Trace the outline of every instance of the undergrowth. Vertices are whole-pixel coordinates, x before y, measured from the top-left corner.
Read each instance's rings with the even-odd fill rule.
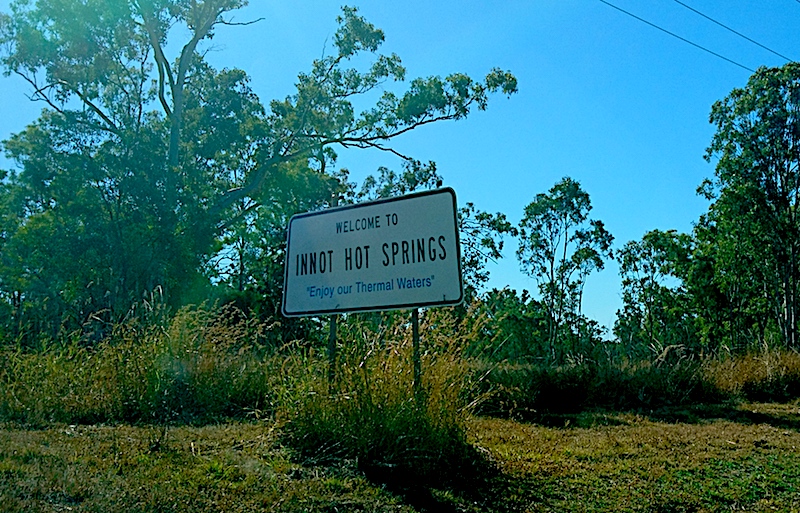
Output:
[[[287,428],[288,441],[309,461],[320,462],[345,459],[354,460],[362,471],[375,480],[389,484],[394,488],[455,486],[461,488],[480,470],[481,458],[467,440],[465,425],[471,408],[464,392],[469,370],[460,355],[459,337],[444,337],[424,328],[440,322],[440,334],[450,331],[441,324],[445,317],[429,315],[423,329],[430,337],[424,342],[427,348],[421,360],[422,380],[418,387],[414,387],[411,333],[402,328],[400,319],[389,331],[395,335],[389,340],[379,337],[366,341],[366,353],[356,349],[347,350],[339,357],[336,382],[329,386],[321,379],[310,380],[316,385],[299,399]]]
[[[778,350],[765,347],[759,352],[740,356],[734,356],[710,361],[706,368],[706,376],[719,391],[728,396],[740,397],[750,401],[769,402],[786,402],[800,397],[800,354],[795,351]]]
[[[465,358],[463,350],[482,336],[482,320],[473,316],[467,324],[450,309],[431,310],[422,315],[422,383],[414,389],[410,326],[404,313],[349,316],[340,324],[336,382],[328,383],[325,354],[308,341],[279,347],[272,342],[272,324],[245,315],[235,307],[211,308],[203,306],[183,309],[172,317],[139,315],[113,327],[106,338],[93,346],[69,338],[34,349],[5,345],[0,351],[0,420],[32,425],[118,423],[205,424],[231,419],[275,418],[286,426],[287,440],[304,458],[317,460],[352,459],[365,471],[395,477],[411,472],[441,483],[440,474],[457,481],[459,472],[441,472],[442,462],[467,468],[476,458],[465,438],[465,419],[474,414],[533,419],[541,413],[570,413],[595,408],[630,410],[737,401],[789,401],[800,396],[800,353],[766,348],[754,354],[700,359],[675,352],[670,360],[594,360],[575,356],[563,363],[490,361]]]
[[[478,413],[496,416],[534,419],[542,413],[575,413],[586,409],[637,410],[686,405],[709,404],[732,401],[786,402],[800,397],[800,355],[795,351],[765,349],[759,353],[713,358],[699,358],[681,357],[669,362],[658,360],[595,360],[575,358],[561,364],[546,362],[474,362],[474,373],[484,376],[479,383],[486,400],[480,403]]]
[[[156,422],[207,423],[219,418],[272,411],[279,377],[273,370],[284,363],[260,343],[269,325],[241,317],[226,309],[214,310],[197,308],[181,310],[167,325],[143,325],[133,322],[115,326],[110,337],[95,346],[88,347],[75,340],[51,343],[36,351],[19,348],[7,348],[0,351],[0,418],[32,424],[56,422],[83,424],[106,422]]]
[[[791,401],[800,396],[800,354],[766,348],[756,354],[700,359],[674,352],[670,360],[594,360],[575,356],[562,363],[490,361],[466,358],[463,350],[482,336],[482,318],[471,317],[469,323],[449,309],[431,310],[422,315],[421,382],[414,386],[411,329],[404,313],[347,316],[340,324],[335,379],[329,382],[326,352],[316,350],[324,341],[274,345],[270,323],[249,317],[235,308],[200,307],[184,309],[169,319],[124,322],[113,328],[105,339],[93,346],[72,338],[35,349],[9,346],[0,349],[0,422],[37,426],[125,423],[149,427],[161,434],[148,447],[149,454],[162,452],[169,431],[187,425],[215,424],[237,420],[267,419],[294,463],[306,468],[354,468],[382,489],[400,493],[417,509],[434,511],[442,497],[459,504],[487,504],[488,497],[509,495],[503,489],[486,491],[497,483],[499,457],[488,458],[467,427],[477,422],[474,414],[535,420],[545,414],[568,414],[592,409],[637,410],[656,419],[659,407],[675,406],[744,401]],[[225,470],[216,463],[207,469],[213,475]]]

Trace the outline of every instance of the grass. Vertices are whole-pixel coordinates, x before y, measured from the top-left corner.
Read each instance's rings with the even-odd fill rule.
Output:
[[[650,361],[606,361],[580,360],[559,365],[546,362],[513,364],[514,363],[487,364],[483,362],[476,365],[476,372],[485,376],[481,385],[488,399],[481,403],[479,412],[490,415],[533,420],[542,414],[579,412],[587,408],[604,408],[625,410],[675,405],[717,402],[734,397],[733,393],[725,394],[707,376],[705,362],[686,359],[670,365],[663,365]]]
[[[283,426],[275,421],[239,422],[199,427],[171,427],[165,433],[161,426],[81,426],[58,424],[35,430],[11,422],[0,426],[0,503],[4,511],[155,512],[269,511],[284,512],[371,511],[375,512],[454,511],[470,512],[609,511],[713,512],[718,511],[800,511],[800,406],[748,403],[737,406],[664,410],[650,416],[603,411],[563,414],[558,427],[493,418],[467,419],[468,440],[492,462],[494,469],[469,489],[432,488],[424,501],[388,490],[384,485],[367,479],[354,460],[336,459],[321,465],[299,456],[293,448],[281,444]],[[664,421],[669,416],[683,421]]]
[[[741,397],[751,401],[788,401],[800,396],[800,353],[793,351],[781,351],[764,348],[761,352],[711,361],[707,367],[706,374],[715,387],[728,396]]]
[[[329,462],[345,459],[357,461],[357,467],[371,479],[401,494],[418,494],[427,488],[459,487],[481,471],[482,458],[467,441],[466,428],[469,406],[463,391],[468,369],[457,350],[459,341],[430,338],[426,341],[430,350],[422,357],[423,379],[417,390],[413,385],[412,343],[406,329],[391,341],[366,338],[366,348],[345,350],[338,360],[338,376],[334,386],[329,386],[324,379],[305,379],[313,385],[298,397],[289,414],[290,420],[286,426],[286,442],[297,450],[302,457],[315,462]]]
[[[479,411],[487,415],[535,420],[543,414],[575,413],[588,408],[603,408],[621,410],[635,410],[696,404],[713,404],[728,401],[785,402],[800,398],[800,352],[765,348],[761,352],[720,358],[680,358],[668,363],[657,360],[634,360],[600,361],[577,358],[564,364],[538,363],[478,362],[473,365],[475,374],[483,376],[480,385],[487,399],[480,404]]]
[[[35,431],[7,423],[0,432],[0,503],[6,512],[44,512],[63,511],[100,512],[241,512],[264,511],[286,512],[343,511],[409,512],[413,510],[397,498],[366,480],[362,474],[346,463],[329,467],[306,466],[295,463],[287,450],[276,441],[275,424],[232,423],[205,427],[172,427],[165,432],[158,426],[89,426],[57,425]]]
[[[674,423],[633,414],[597,413],[572,416],[574,427],[548,427],[499,419],[476,419],[469,430],[477,444],[487,447],[504,472],[504,494],[518,511],[800,511],[800,408],[796,405],[744,404],[729,410],[711,412],[700,419],[703,409],[694,410],[695,421]],[[773,419],[777,425],[748,421],[753,411],[762,415],[761,420]]]
[[[150,324],[143,327],[134,323],[116,326],[111,337],[96,346],[86,347],[75,341],[52,343],[41,350],[33,351],[8,347],[0,351],[0,419],[43,425],[53,422],[88,424],[103,422],[140,422],[205,423],[246,414],[269,414],[274,408],[275,394],[283,388],[278,370],[286,365],[286,359],[298,359],[303,355],[277,355],[258,344],[270,327],[247,319],[227,320],[234,314],[228,310],[184,309],[165,325]]]
[[[443,309],[423,316],[422,386],[414,389],[409,327],[403,315],[351,317],[341,324],[337,379],[329,384],[325,358],[306,343],[279,347],[269,342],[271,326],[236,311],[199,308],[183,310],[170,319],[116,325],[109,338],[91,348],[71,339],[34,350],[10,347],[0,350],[0,462],[0,505],[7,511],[458,511],[462,512],[563,511],[799,511],[800,356],[794,352],[765,350],[758,354],[709,360],[599,362],[575,357],[562,365],[468,362],[461,353],[480,333],[463,333],[457,318]],[[752,401],[780,401],[784,404],[759,404]]]

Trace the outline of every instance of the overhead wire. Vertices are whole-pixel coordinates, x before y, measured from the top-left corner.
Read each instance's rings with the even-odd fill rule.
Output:
[[[748,71],[753,73],[756,71],[744,65],[726,57],[703,46],[693,42],[668,30],[661,27],[644,19],[609,2],[605,0],[598,0],[601,2],[637,20],[665,33],[682,41],[708,53]]]
[[[673,0],[677,3],[706,19],[752,43],[784,59],[789,62],[793,62],[793,59],[785,56],[756,41],[741,33],[706,15],[690,6],[678,0]],[[800,0],[796,1],[800,2]]]

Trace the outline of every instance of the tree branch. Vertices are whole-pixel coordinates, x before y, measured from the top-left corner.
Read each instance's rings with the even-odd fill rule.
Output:
[[[98,107],[75,87],[63,80],[59,80],[58,83],[77,95],[85,105],[86,105],[102,119],[109,127],[108,131],[113,133],[118,136],[120,133],[119,129],[113,121]]]
[[[245,26],[252,25],[264,20],[266,18],[262,17],[257,19],[246,22],[238,22],[228,21],[222,20],[217,23],[228,26]]]
[[[144,22],[143,26],[148,35],[150,44],[154,51],[154,55],[159,75],[158,98],[167,117],[172,117],[172,112],[165,96],[165,89],[167,80],[171,91],[174,89],[175,81],[171,68],[161,46],[160,40],[162,34],[157,30],[155,21],[141,6],[140,2],[136,1],[135,4]]]
[[[54,110],[63,116],[66,116],[66,111],[54,102],[44,91],[60,85],[67,88],[71,92],[77,95],[79,98],[105,121],[107,125],[91,123],[78,119],[75,121],[84,125],[93,127],[103,131],[119,135],[119,130],[113,122],[97,107],[83,95],[63,80],[59,80],[58,82],[39,87],[36,80],[17,70],[13,72],[21,77],[33,87],[34,91],[29,98],[32,101],[44,101]]]

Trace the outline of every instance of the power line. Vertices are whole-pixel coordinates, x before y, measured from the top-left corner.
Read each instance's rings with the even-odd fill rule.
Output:
[[[598,0],[601,2],[619,11],[667,34],[693,46],[728,62],[753,73],[756,71],[709,49],[691,41],[680,36],[648,21],[604,0]]]
[[[770,52],[790,62],[794,60],[781,54],[752,39],[704,14],[688,5],[678,0],[673,0],[677,3],[712,22],[723,28]],[[800,0],[796,0],[798,1],[800,4]]]

